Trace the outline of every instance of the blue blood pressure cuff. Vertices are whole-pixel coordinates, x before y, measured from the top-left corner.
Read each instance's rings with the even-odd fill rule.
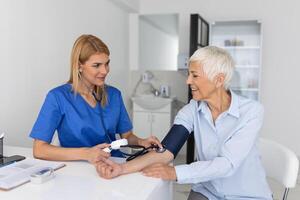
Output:
[[[161,143],[162,145],[174,155],[174,159],[175,158],[189,136],[189,131],[183,126],[174,124],[165,137]]]

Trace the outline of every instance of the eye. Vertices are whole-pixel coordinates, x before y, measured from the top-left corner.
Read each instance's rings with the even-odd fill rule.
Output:
[[[109,60],[106,64],[105,62],[105,68],[108,68],[110,63],[110,62]]]
[[[196,74],[192,73],[188,73],[188,76],[192,76],[193,78],[197,78],[199,76]]]
[[[101,65],[101,63],[94,63],[92,66],[92,67],[99,68]]]

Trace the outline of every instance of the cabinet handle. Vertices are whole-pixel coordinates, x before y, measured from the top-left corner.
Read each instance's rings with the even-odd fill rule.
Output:
[[[150,121],[154,122],[155,121],[155,117],[152,113],[151,117],[152,115],[152,120]]]

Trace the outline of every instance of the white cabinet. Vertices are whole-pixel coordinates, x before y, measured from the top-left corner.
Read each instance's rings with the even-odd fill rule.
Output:
[[[158,109],[154,109],[152,110],[146,109],[137,104],[133,102],[133,131],[137,136],[142,138],[146,138],[152,135],[155,136],[161,141],[165,136],[169,130],[172,124],[173,120],[173,115],[172,108],[173,103],[171,102],[163,107]]]
[[[211,24],[211,39],[210,44],[216,46],[223,48],[229,52],[235,61],[236,65],[236,69],[233,76],[231,83],[231,89],[241,95],[257,100],[259,99],[260,87],[261,65],[261,27],[261,23],[256,20],[246,20],[242,21],[217,21]]]
[[[133,130],[135,134],[142,138],[145,138],[150,136],[152,131],[151,130],[152,123],[151,122],[152,117],[151,112],[149,112],[135,111],[133,114]]]
[[[152,134],[156,136],[161,141],[165,136],[168,132],[171,126],[171,113],[164,113],[152,112],[151,115],[151,130]]]

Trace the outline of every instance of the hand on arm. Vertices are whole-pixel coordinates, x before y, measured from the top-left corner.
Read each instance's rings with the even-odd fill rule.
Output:
[[[177,178],[175,169],[174,167],[169,165],[170,164],[160,163],[156,163],[147,167],[142,170],[143,175],[156,178],[160,178],[164,180],[167,180],[176,181]]]
[[[96,168],[99,175],[101,177],[108,179],[116,177],[120,175],[136,172],[140,171],[145,168],[155,163],[164,163],[166,164],[170,162],[174,157],[172,153],[170,151],[166,150],[165,152],[161,153],[154,152],[150,152],[133,160],[130,161],[123,164],[118,164],[113,162],[113,161],[105,159],[105,160],[100,161],[96,164]]]
[[[123,173],[123,165],[116,163],[108,159],[104,159],[104,160],[97,162],[96,167],[97,173],[98,173],[100,177],[107,179],[111,179],[120,175]]]
[[[86,159],[87,160],[91,163],[94,164],[96,164],[98,161],[109,158],[110,156],[110,154],[106,152],[103,151],[104,148],[109,147],[109,144],[103,143],[104,144],[100,144],[90,148],[86,148],[88,152]]]
[[[157,137],[153,136],[151,136],[147,138],[143,139],[138,137],[131,132],[133,131],[129,131],[129,132],[122,134],[122,138],[126,138],[127,139],[129,144],[140,145],[146,147],[148,147],[152,145],[157,145],[161,148],[162,146],[160,142]]]
[[[71,160],[86,160],[93,164],[102,159],[109,158],[110,154],[103,151],[102,149],[107,147],[110,145],[108,144],[100,144],[90,148],[66,148],[54,146],[43,141],[39,140],[35,140],[34,142],[33,149],[33,154],[35,158],[43,159],[48,160],[64,161]]]

